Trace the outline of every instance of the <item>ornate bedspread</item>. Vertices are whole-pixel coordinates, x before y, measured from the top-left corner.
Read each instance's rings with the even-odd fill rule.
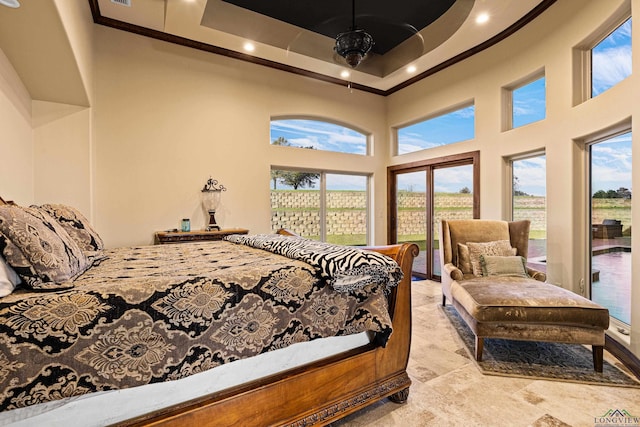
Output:
[[[316,338],[370,331],[377,332],[378,341],[384,343],[392,331],[383,286],[369,285],[348,294],[334,291],[309,264],[261,250],[222,241],[172,245],[165,245],[105,250],[106,259],[88,270],[74,282],[74,288],[55,292],[18,291],[0,300],[0,411],[96,391],[117,389],[177,379],[232,361]]]

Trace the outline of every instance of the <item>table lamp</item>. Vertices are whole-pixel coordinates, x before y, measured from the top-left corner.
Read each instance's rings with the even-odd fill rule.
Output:
[[[220,230],[220,227],[217,223],[215,217],[215,212],[219,205],[220,201],[221,192],[227,190],[223,185],[219,185],[217,180],[215,180],[210,177],[202,189],[202,202],[204,209],[208,212],[209,216],[208,221],[205,227],[206,231],[216,230]]]

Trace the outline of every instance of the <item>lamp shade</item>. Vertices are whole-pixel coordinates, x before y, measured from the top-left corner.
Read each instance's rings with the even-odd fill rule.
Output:
[[[220,230],[220,227],[217,223],[215,217],[215,212],[220,203],[221,192],[227,190],[223,185],[219,185],[217,180],[215,180],[210,177],[201,191],[202,193],[202,205],[207,212],[209,217],[205,230]]]
[[[215,211],[218,207],[220,202],[221,192],[223,190],[211,190],[207,191],[202,191],[202,201],[204,208],[208,211]]]

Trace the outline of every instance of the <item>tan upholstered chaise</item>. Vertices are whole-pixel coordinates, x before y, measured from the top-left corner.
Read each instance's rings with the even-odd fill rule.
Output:
[[[494,242],[508,240],[516,255],[527,257],[530,221],[517,221],[513,222],[486,220],[442,220],[440,232],[440,256],[442,268],[442,278],[443,306],[448,298],[476,336],[475,358],[480,361],[482,357],[484,338],[496,338],[520,340],[586,344],[592,346],[594,369],[601,373],[603,368],[603,352],[606,330],[609,324],[609,314],[607,309],[579,295],[555,285],[546,283],[546,274],[526,267],[526,277],[516,277],[509,275],[476,276],[468,270],[466,250],[471,246],[477,251],[477,243]],[[501,259],[493,257],[492,261]],[[469,241],[476,245],[468,245]]]

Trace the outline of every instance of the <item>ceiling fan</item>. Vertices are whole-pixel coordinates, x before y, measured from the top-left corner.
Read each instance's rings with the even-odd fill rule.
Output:
[[[349,30],[345,32],[339,33],[336,37],[334,49],[340,56],[344,58],[348,65],[352,68],[356,68],[369,52],[374,45],[374,41],[372,36],[364,30],[356,28],[355,0],[352,0],[352,24]]]
[[[327,0],[333,7],[329,10],[324,9],[321,13],[316,9],[308,16],[304,26],[294,20],[283,20],[297,26],[298,30],[287,44],[286,51],[346,67],[340,75],[348,75],[350,70],[378,77],[384,77],[409,65],[454,33],[461,22],[448,21],[440,24],[431,33],[427,27],[445,13],[456,2],[452,0],[435,0],[427,6],[421,3],[425,0],[399,0],[396,9],[386,0],[370,0],[356,4],[356,0],[351,0],[351,4],[338,0]],[[298,0],[299,3],[312,2],[312,0]],[[313,13],[317,14],[318,20],[314,22]],[[425,39],[425,32],[429,32],[429,39]]]

